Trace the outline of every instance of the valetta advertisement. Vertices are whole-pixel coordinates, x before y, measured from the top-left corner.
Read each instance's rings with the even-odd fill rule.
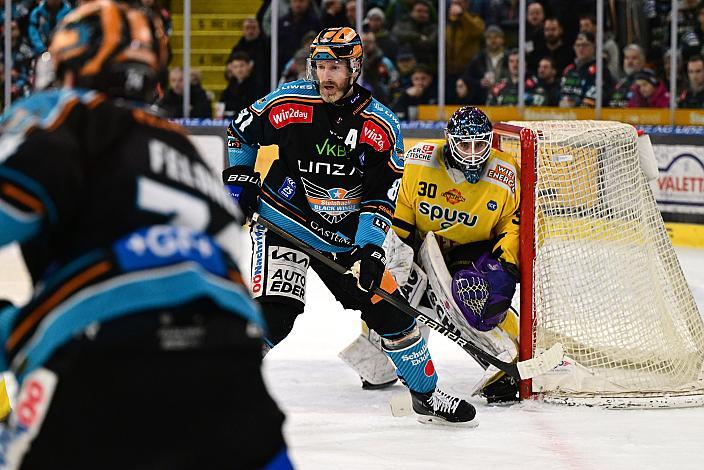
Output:
[[[704,214],[704,147],[684,145],[654,145],[654,151],[660,174],[657,180],[651,183],[657,202],[661,212],[697,214]]]

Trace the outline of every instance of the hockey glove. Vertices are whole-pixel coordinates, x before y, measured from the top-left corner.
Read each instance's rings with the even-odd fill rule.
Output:
[[[379,287],[385,270],[386,260],[384,250],[380,247],[372,244],[368,244],[363,247],[356,246],[349,254],[350,264],[350,268],[357,281],[357,287],[366,292],[371,292],[374,288]]]
[[[241,210],[247,217],[251,217],[253,213],[257,211],[261,184],[260,174],[254,171],[254,169],[244,165],[239,165],[228,168],[223,171],[223,182],[227,191],[239,205]]]
[[[384,241],[383,246],[384,253],[387,255],[386,268],[392,275],[400,287],[407,283],[413,267],[414,251],[410,246],[400,239],[394,230],[389,230]]]
[[[490,257],[488,253],[478,259],[475,265],[486,277],[489,287],[490,294],[483,315],[484,318],[493,322],[499,323],[503,320],[505,312],[510,307],[512,299],[515,293],[517,280],[505,267],[501,262]]]
[[[464,317],[473,328],[482,331],[490,331],[504,320],[514,294],[516,285],[515,277],[507,271],[501,263],[485,254],[480,257],[470,268],[460,270],[453,276],[451,289],[453,296]]]

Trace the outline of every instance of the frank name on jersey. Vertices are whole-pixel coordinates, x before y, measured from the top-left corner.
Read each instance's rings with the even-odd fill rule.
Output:
[[[150,140],[149,145],[150,166],[152,171],[157,174],[163,174],[173,181],[178,182],[196,190],[207,196],[234,217],[239,218],[240,214],[228,193],[224,191],[220,179],[205,165],[198,161],[193,161],[183,154],[159,140]]]

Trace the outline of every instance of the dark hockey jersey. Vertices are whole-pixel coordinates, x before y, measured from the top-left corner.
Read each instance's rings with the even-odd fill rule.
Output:
[[[311,81],[299,80],[284,85],[240,112],[228,127],[228,157],[230,166],[241,165],[254,166],[259,145],[279,144],[279,155],[263,182],[259,213],[317,249],[328,252],[345,252],[355,245],[375,244],[381,246],[390,226],[403,168],[403,144],[398,119],[390,110],[373,98],[367,90],[355,85],[352,94],[335,104],[325,103],[321,98],[316,85]]]
[[[575,61],[565,68],[561,81],[560,90],[561,100],[567,99],[571,106],[582,107],[595,107],[597,95],[596,78],[596,59],[579,65]],[[610,92],[613,86],[611,76],[604,62],[603,73],[603,80],[602,93],[604,103],[608,103],[610,96]]]
[[[147,310],[166,308],[198,298],[207,298],[224,310],[261,325],[259,313],[251,304],[231,254],[222,250],[236,247],[235,235],[239,230],[239,210],[223,188],[218,177],[207,167],[181,128],[142,110],[119,106],[94,92],[61,90],[39,93],[17,104],[3,118],[0,145],[0,246],[15,241],[21,242],[34,281],[43,285],[28,304],[20,309],[5,309],[0,316],[0,339],[5,346],[4,357],[21,375],[40,365],[57,348],[88,325]]]

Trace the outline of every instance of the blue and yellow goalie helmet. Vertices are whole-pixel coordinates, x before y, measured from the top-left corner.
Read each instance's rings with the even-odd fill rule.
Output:
[[[315,62],[323,60],[331,60],[343,62],[347,65],[350,71],[351,84],[355,82],[361,73],[362,67],[363,50],[361,38],[353,28],[347,27],[335,27],[324,29],[317,35],[311,44],[308,61],[307,78],[313,81],[318,82],[315,72]]]

